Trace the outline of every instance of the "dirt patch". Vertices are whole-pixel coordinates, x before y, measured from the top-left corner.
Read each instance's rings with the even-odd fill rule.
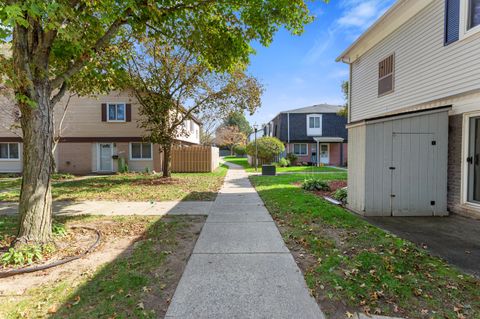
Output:
[[[60,282],[69,282],[72,287],[92,286],[92,281],[104,281],[108,278],[114,281],[103,269],[119,269],[111,266],[119,263],[124,259],[133,265],[138,254],[137,247],[154,244],[152,253],[157,252],[166,256],[164,262],[152,264],[150,268],[136,269],[151,278],[141,292],[132,292],[132,298],[141,298],[141,303],[145,310],[152,311],[159,317],[163,317],[165,314],[206,218],[201,216],[174,216],[162,218],[160,223],[164,224],[178,225],[173,227],[162,226],[157,222],[151,223],[152,217],[139,217],[119,219],[106,218],[81,223],[101,230],[102,236],[101,245],[92,253],[78,260],[48,270],[1,279],[0,298],[0,304],[4,300],[14,301],[13,308],[7,308],[5,313],[9,314],[10,309],[19,309],[13,311],[28,311],[20,308],[24,306],[33,317],[44,317],[47,309],[58,309],[58,315],[63,316],[64,311],[84,311],[71,307],[76,304],[75,299],[64,302],[54,301],[61,299],[57,296],[52,296],[50,304],[41,309],[36,309],[27,301],[34,302],[39,298],[43,298],[50,288]],[[83,300],[89,300],[86,309],[103,309],[100,302],[95,300],[95,296],[86,296],[87,289],[76,293]],[[153,238],[150,232],[155,232],[159,237]],[[130,312],[126,310],[116,309],[121,313],[125,311]],[[152,284],[159,281],[161,284]]]
[[[159,178],[149,179],[139,180],[132,183],[134,185],[154,186],[161,185],[179,185],[186,184],[186,181],[180,179],[157,177]]]

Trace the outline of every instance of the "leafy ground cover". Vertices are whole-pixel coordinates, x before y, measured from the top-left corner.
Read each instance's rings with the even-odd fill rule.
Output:
[[[307,173],[312,172],[312,173],[321,172],[340,172],[344,170],[338,168],[327,166],[318,167],[312,166],[291,166],[289,167],[277,167],[277,173],[298,173],[303,172]],[[224,158],[226,162],[234,163],[243,167],[248,172],[255,172],[255,169],[248,162],[247,158],[240,158],[233,156],[228,156]],[[261,167],[259,167],[259,171],[261,171]]]
[[[94,200],[135,201],[157,201],[180,200],[197,200],[210,201],[215,199],[217,191],[221,187],[228,168],[222,166],[212,173],[182,173],[172,174],[172,179],[165,179],[158,175],[150,175],[138,173],[119,174],[115,175],[64,181],[60,181],[53,184],[52,189],[52,195],[55,200]],[[0,193],[0,201],[18,201],[20,189],[16,189],[6,192]]]
[[[273,177],[251,176],[252,181],[280,229],[286,242],[304,273],[307,283],[320,305],[330,318],[344,318],[355,311],[410,318],[480,318],[480,280],[461,272],[440,259],[432,256],[426,251],[407,241],[401,239],[367,223],[359,217],[339,207],[331,205],[311,192],[302,190],[299,184],[306,178],[302,175],[284,175]],[[347,174],[321,174],[315,176],[327,181],[345,179]]]
[[[65,224],[67,228],[73,224],[94,227],[100,230],[103,236],[101,245],[90,255],[77,261],[40,273],[27,274],[2,279],[2,288],[0,292],[0,318],[152,318],[163,317],[203,224],[205,217],[172,217],[164,218],[147,216],[107,217],[56,217],[56,222]],[[15,229],[16,217],[0,216],[0,234],[5,237],[11,236]],[[19,287],[26,288],[18,292]]]
[[[20,187],[22,181],[21,177],[17,174],[2,174],[4,175],[0,175],[0,190],[4,190],[14,188]],[[52,175],[52,180],[55,181],[69,180],[77,178],[77,177],[71,174],[65,173],[55,173],[53,174]]]

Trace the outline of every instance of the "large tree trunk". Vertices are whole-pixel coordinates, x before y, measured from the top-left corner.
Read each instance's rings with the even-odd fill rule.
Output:
[[[20,105],[22,113],[21,119],[21,123],[23,135],[23,178],[19,203],[20,225],[16,242],[19,244],[34,243],[45,243],[49,241],[51,237],[52,209],[51,181],[50,179],[54,163],[52,150],[53,146],[54,123],[53,116],[53,106],[50,105],[50,91],[48,83],[40,84],[36,83],[35,88],[38,106],[33,107],[26,105]]]
[[[171,177],[171,154],[172,144],[170,143],[162,146],[164,158],[163,165],[163,176],[164,178],[168,178]]]

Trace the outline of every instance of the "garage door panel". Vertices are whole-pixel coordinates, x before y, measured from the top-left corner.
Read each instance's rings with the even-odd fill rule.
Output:
[[[431,202],[434,196],[433,191],[435,185],[433,163],[434,165],[435,150],[432,144],[433,134],[403,133],[394,133],[392,137],[393,153],[393,167],[395,168],[392,172],[392,211],[392,215],[397,216],[429,216],[433,215],[432,203]]]

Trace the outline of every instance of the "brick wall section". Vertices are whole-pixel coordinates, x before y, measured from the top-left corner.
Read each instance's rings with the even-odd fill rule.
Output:
[[[448,160],[448,193],[447,197],[448,209],[452,212],[457,212],[461,209],[460,205],[461,201],[461,183],[462,179],[461,172],[461,163],[462,141],[462,131],[463,117],[460,113],[460,115],[449,116],[449,137]]]
[[[88,174],[92,172],[92,143],[59,143],[57,147],[58,147],[58,157],[57,170],[60,172],[66,172],[74,174]]]

